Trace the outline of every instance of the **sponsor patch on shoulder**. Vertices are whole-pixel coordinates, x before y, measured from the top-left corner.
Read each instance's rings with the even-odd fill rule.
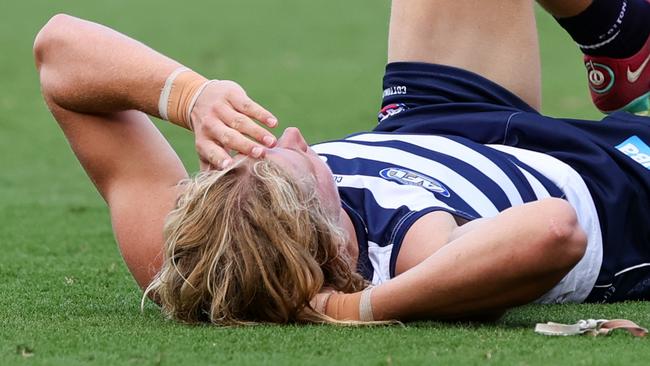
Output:
[[[379,173],[381,177],[387,180],[396,182],[403,185],[408,185],[419,186],[432,192],[437,193],[445,197],[450,197],[450,193],[444,185],[436,180],[426,175],[408,170],[403,168],[393,167],[382,169]]]
[[[650,146],[647,144],[636,135],[627,139],[620,144],[616,146],[617,149],[629,157],[636,162],[640,164],[647,169],[650,169]]]
[[[398,114],[408,109],[405,104],[401,103],[397,104],[391,104],[387,105],[381,109],[378,115],[378,120],[380,123],[386,119],[390,117]]]

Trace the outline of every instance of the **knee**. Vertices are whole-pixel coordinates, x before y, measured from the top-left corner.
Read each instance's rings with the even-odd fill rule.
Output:
[[[545,204],[544,209],[546,213],[546,236],[543,241],[544,252],[549,260],[557,270],[570,270],[583,258],[587,245],[587,235],[579,224],[575,209],[566,200],[556,199],[549,199]]]

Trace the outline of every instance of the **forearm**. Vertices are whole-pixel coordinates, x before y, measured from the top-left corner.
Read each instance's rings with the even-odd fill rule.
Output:
[[[177,62],[126,36],[104,26],[65,15],[57,15],[46,24],[37,36],[34,47],[37,66],[39,70],[43,91],[49,101],[69,110],[85,113],[101,113],[135,109],[157,116],[159,96],[168,75],[181,65]]]
[[[489,224],[490,219],[486,218],[479,218],[475,219],[455,228],[451,233],[449,238],[449,242],[453,241],[460,238],[464,235],[481,227]]]
[[[445,246],[416,266],[373,290],[371,301],[375,320],[448,319],[477,317],[499,313],[510,307],[526,303],[536,299],[555,285],[583,255],[586,239],[575,218],[575,214],[567,204],[557,200],[546,200],[511,208],[494,217],[476,225],[474,229],[465,233]],[[327,305],[328,315],[333,316],[343,314],[348,319],[358,319],[359,293],[334,295]]]
[[[583,255],[586,242],[585,234],[579,227],[573,209],[565,202],[553,199],[536,202],[508,209],[490,220],[489,224],[481,225],[452,242],[428,258],[419,265],[379,287],[373,292],[373,308],[378,319],[451,318],[476,316],[488,312],[502,310],[534,300],[554,286]]]

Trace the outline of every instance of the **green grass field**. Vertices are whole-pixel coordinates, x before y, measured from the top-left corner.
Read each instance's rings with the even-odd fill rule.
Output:
[[[329,326],[260,326],[245,328],[190,327],[164,320],[155,306],[148,304],[142,314],[139,310],[140,293],[123,264],[112,235],[107,209],[79,166],[42,101],[31,55],[32,38],[52,14],[62,11],[101,22],[141,40],[211,77],[237,79],[255,99],[272,109],[284,126],[299,126],[311,142],[373,127],[376,120],[386,48],[388,1],[367,0],[357,1],[254,0],[173,2],[169,1],[25,1],[0,2],[0,365],[179,365],[226,364],[353,364],[357,365],[444,364],[546,365],[555,364],[624,364],[648,362],[650,350],[647,339],[635,339],[622,332],[609,337],[548,338],[532,333],[534,323],[546,321],[572,322],[582,318],[628,318],[650,327],[650,306],[644,302],[612,305],[530,306],[512,311],[501,321],[492,325],[425,322],[400,327],[340,328]],[[546,14],[539,13],[544,71],[545,113],[573,117],[599,117],[588,98],[580,57],[570,41]],[[159,124],[191,171],[197,170],[191,135],[169,125]]]

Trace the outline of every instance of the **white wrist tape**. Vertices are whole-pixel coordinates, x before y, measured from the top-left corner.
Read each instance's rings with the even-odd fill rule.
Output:
[[[214,79],[213,80],[209,80],[204,82],[197,90],[193,96],[188,106],[188,108],[186,114],[186,120],[189,121],[190,127],[193,131],[193,124],[191,118],[191,113],[199,97],[203,91],[210,83],[218,81],[219,80]]]
[[[168,111],[168,104],[173,84],[178,75],[183,72],[190,71],[190,69],[186,67],[177,67],[168,77],[161,92],[158,105],[160,117],[165,120],[169,120]]]
[[[360,321],[365,321],[369,322],[374,321],[374,317],[372,308],[371,297],[372,292],[374,287],[370,286],[363,291],[361,295],[359,306],[359,315]]]

